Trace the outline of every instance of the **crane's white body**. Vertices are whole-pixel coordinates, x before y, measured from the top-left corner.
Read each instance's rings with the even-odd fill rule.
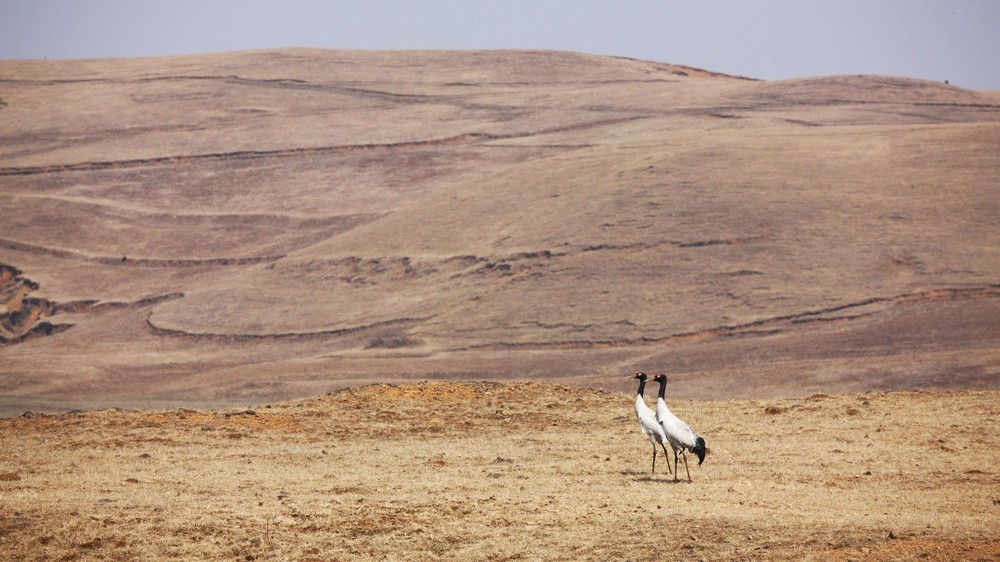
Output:
[[[684,448],[693,449],[696,445],[697,434],[684,422],[669,410],[663,398],[658,398],[655,417],[661,429],[664,433],[672,449],[677,450]]]
[[[670,467],[669,458],[665,445],[668,441],[668,437],[664,431],[655,414],[645,403],[643,396],[643,391],[646,380],[646,375],[641,373],[635,376],[640,382],[639,389],[636,396],[634,408],[636,416],[639,422],[641,430],[648,436],[653,446],[653,450],[652,473],[655,473],[655,465],[657,452],[656,448],[658,444],[663,449],[664,456],[667,460],[668,473],[672,472]]]
[[[705,451],[705,441],[684,422],[669,410],[665,402],[664,396],[667,379],[665,375],[659,374],[653,379],[660,383],[655,417],[674,453],[675,481],[679,477],[678,452],[684,462],[689,482],[691,478],[686,457],[686,450],[692,450],[699,458],[699,466],[704,459]]]

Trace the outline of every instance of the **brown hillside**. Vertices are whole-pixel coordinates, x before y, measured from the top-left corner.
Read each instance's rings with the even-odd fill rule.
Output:
[[[640,368],[673,372],[678,397],[708,399],[801,396],[820,391],[1000,388],[1000,202],[1000,107],[995,96],[907,78],[859,76],[761,82],[646,61],[552,52],[371,52],[284,50],[155,59],[0,62],[0,263],[4,264],[0,334],[0,414],[114,406],[205,406],[281,400],[379,380],[472,379],[541,379],[622,390],[620,374]]]
[[[702,467],[690,462],[692,482],[673,480],[661,458],[655,475],[650,475],[650,443],[638,430],[630,396],[548,384],[427,382],[413,385],[363,387],[299,401],[234,410],[103,411],[55,416],[33,415],[0,420],[0,536],[5,560],[519,560],[997,560],[1000,556],[998,460],[1000,396],[997,392],[883,393],[761,401],[671,402],[672,409],[705,437],[709,450]]]

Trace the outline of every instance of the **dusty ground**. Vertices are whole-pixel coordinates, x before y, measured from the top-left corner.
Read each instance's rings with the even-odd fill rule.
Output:
[[[312,396],[377,380],[530,379],[625,391],[622,372],[669,370],[677,397],[694,399],[769,398],[874,390],[1000,389],[1000,201],[995,190],[1000,164],[1000,102],[995,94],[899,77],[847,76],[763,82],[654,62],[556,52],[369,52],[280,50],[155,59],[0,62],[0,415],[113,407],[223,407]]]
[[[675,483],[660,461],[657,475],[649,475],[650,447],[634,419],[630,395],[535,383],[427,383],[369,386],[304,400],[229,411],[106,411],[54,416],[36,415],[0,420],[0,549],[5,560],[513,560],[1000,560],[999,394],[995,392],[871,393],[761,401],[671,401],[672,409],[704,436],[710,450],[702,467],[691,466],[693,482]]]

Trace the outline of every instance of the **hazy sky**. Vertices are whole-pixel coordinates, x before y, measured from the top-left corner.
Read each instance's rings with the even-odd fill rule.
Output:
[[[937,80],[977,89],[1000,89],[1000,0],[617,0],[613,1],[477,0],[282,0],[270,2],[259,0],[0,0],[0,58],[77,58],[167,55],[280,47],[312,47],[366,49],[556,49],[653,60],[766,79],[776,79],[833,74],[890,74]]]

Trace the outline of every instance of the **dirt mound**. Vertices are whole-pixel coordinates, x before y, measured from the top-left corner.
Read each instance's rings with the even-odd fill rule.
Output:
[[[344,389],[329,395],[338,400],[345,400],[350,404],[370,403],[388,405],[402,401],[428,406],[435,405],[454,405],[461,402],[474,407],[475,403],[487,400],[513,400],[519,403],[532,405],[547,404],[554,400],[580,400],[586,397],[600,396],[605,393],[576,387],[524,381],[495,382],[491,381],[425,381],[420,383],[404,384],[378,384],[355,388]]]
[[[575,387],[531,382],[515,382],[464,381],[460,382],[427,381],[413,384],[379,384],[341,390],[322,397],[305,401],[300,405],[315,413],[332,408],[339,411],[338,418],[354,426],[356,432],[372,436],[402,430],[415,437],[438,434],[453,434],[470,431],[489,431],[490,427],[500,426],[521,430],[528,428],[539,429],[558,424],[558,420],[570,417],[581,423],[586,419],[586,410],[605,407],[618,399],[617,395]]]

